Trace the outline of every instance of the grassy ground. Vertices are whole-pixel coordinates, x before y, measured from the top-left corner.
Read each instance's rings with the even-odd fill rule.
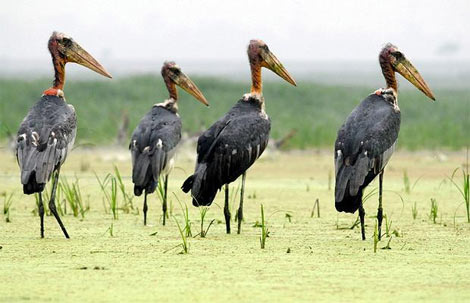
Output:
[[[331,86],[302,81],[295,88],[286,83],[267,81],[264,86],[266,109],[273,122],[271,135],[277,140],[295,128],[298,132],[286,147],[298,149],[317,147],[330,147],[336,136],[337,130],[354,107],[378,87]],[[78,130],[77,143],[88,143],[100,145],[114,143],[123,113],[127,111],[130,121],[129,134],[152,105],[169,97],[160,76],[149,75],[120,78],[109,81],[68,81],[65,90],[67,101],[75,106],[78,116]],[[470,141],[467,131],[470,127],[470,91],[463,89],[439,89],[435,88],[434,92],[438,101],[431,104],[422,93],[415,89],[400,89],[399,102],[402,112],[402,122],[400,134],[400,147],[410,149],[441,148],[460,149],[469,145]],[[226,112],[245,93],[249,91],[249,83],[229,80],[194,76],[193,79],[210,102],[211,108],[206,108],[187,94],[181,91],[180,110],[184,131],[193,134],[205,129]],[[13,79],[0,79],[0,140],[4,139],[8,129],[14,135],[27,111],[40,96],[43,91],[50,86],[51,79],[40,79],[28,81]]]
[[[93,170],[102,178],[116,166],[120,169],[128,192],[132,191],[130,176],[130,160],[126,150],[74,150],[63,169],[63,174],[70,180],[77,175],[85,204],[89,203],[90,209],[83,220],[69,215],[62,216],[71,237],[70,241],[64,238],[53,217],[46,217],[46,239],[39,239],[39,219],[35,213],[35,198],[21,194],[17,167],[13,157],[5,152],[0,153],[1,168],[0,177],[1,191],[14,192],[10,214],[11,224],[0,219],[0,301],[158,301],[212,302],[243,301],[272,302],[291,301],[457,301],[470,301],[468,252],[470,248],[470,225],[466,221],[462,199],[446,177],[464,162],[465,152],[443,153],[420,152],[416,153],[399,152],[393,156],[385,175],[384,212],[392,222],[390,232],[392,239],[386,236],[378,245],[378,251],[374,253],[373,229],[377,203],[376,195],[365,203],[367,241],[361,241],[359,228],[350,229],[356,219],[356,215],[338,214],[334,210],[333,189],[329,189],[329,175],[333,173],[332,156],[329,152],[316,151],[283,153],[267,152],[247,174],[245,218],[241,235],[226,235],[222,212],[223,192],[219,195],[207,214],[206,225],[215,218],[206,238],[189,238],[189,254],[181,254],[181,240],[175,220],[183,224],[183,215],[174,195],[188,206],[193,234],[199,230],[199,211],[191,206],[190,199],[178,189],[194,165],[190,152],[180,152],[177,165],[170,178],[169,186],[173,216],[165,227],[161,225],[161,205],[154,194],[149,201],[149,226],[142,225],[142,198],[133,198],[135,209],[128,214],[119,211],[119,220],[113,220],[108,208],[103,206],[103,196],[94,175]],[[261,228],[253,226],[260,220],[260,204],[264,205],[269,233],[264,250],[260,249]],[[435,225],[429,217],[431,206],[430,198],[435,198],[439,206]],[[321,218],[310,216],[316,198],[320,201]],[[410,181],[410,193],[405,192],[403,176],[406,170]],[[413,220],[412,209],[416,202],[417,217]],[[113,237],[108,231],[113,223]],[[231,187],[235,191],[238,181]],[[369,189],[377,187],[376,181]],[[389,243],[390,249],[383,249]]]

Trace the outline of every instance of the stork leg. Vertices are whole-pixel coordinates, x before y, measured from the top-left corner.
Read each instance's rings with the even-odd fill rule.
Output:
[[[365,228],[364,223],[365,211],[362,204],[362,200],[359,209],[359,214],[361,226],[361,230],[362,240],[365,240]]]
[[[237,232],[239,235],[241,232],[241,225],[243,218],[243,206],[244,190],[245,184],[246,172],[244,172],[242,176],[242,184],[240,194],[240,201],[239,208],[237,212],[238,229]]]
[[[58,184],[59,177],[60,171],[60,167],[59,167],[56,172],[54,176],[53,185],[51,196],[49,203],[49,208],[52,213],[56,219],[66,238],[70,238],[60,218],[56,208],[55,201],[55,197]]]
[[[162,205],[163,217],[163,225],[167,224],[166,223],[167,211],[167,198],[168,180],[168,175],[165,175],[164,182],[164,186],[163,201]]]
[[[383,216],[382,199],[382,191],[383,177],[384,171],[382,170],[379,175],[379,203],[377,215],[378,225],[378,239],[380,242],[381,238],[381,229]]]
[[[226,184],[225,187],[225,199],[224,210],[224,214],[226,225],[226,233],[229,234],[231,233],[230,223],[231,219],[231,216],[229,206],[229,184]]]
[[[43,193],[39,192],[39,198],[38,207],[40,219],[40,232],[41,238],[44,238],[44,207],[42,198],[42,194]]]
[[[145,189],[144,196],[143,210],[144,218],[144,225],[146,225],[147,219],[147,213],[148,209],[147,200],[147,192]]]

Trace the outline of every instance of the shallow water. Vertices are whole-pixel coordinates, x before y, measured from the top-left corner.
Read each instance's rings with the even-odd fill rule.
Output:
[[[224,192],[219,194],[206,216],[205,226],[215,219],[206,238],[189,238],[189,254],[180,254],[181,239],[175,221],[183,222],[182,211],[173,193],[189,208],[193,234],[197,234],[200,226],[198,209],[192,207],[189,197],[178,189],[193,167],[191,153],[181,152],[169,181],[172,214],[166,226],[161,226],[161,204],[153,194],[149,199],[149,226],[143,226],[142,199],[137,197],[132,200],[136,209],[129,214],[120,212],[118,221],[105,211],[101,191],[92,171],[102,178],[117,165],[123,176],[128,192],[132,192],[130,177],[130,160],[126,150],[99,149],[95,150],[75,150],[62,169],[62,174],[72,181],[76,172],[84,200],[89,202],[90,209],[83,220],[66,214],[63,219],[72,239],[65,239],[52,216],[45,218],[45,239],[39,239],[39,218],[32,213],[35,207],[34,197],[22,195],[15,159],[4,151],[0,153],[0,192],[15,192],[10,214],[11,224],[0,219],[0,301],[145,301],[152,300],[201,302],[238,301],[412,301],[469,301],[470,291],[468,286],[470,237],[470,225],[466,221],[462,198],[446,178],[464,162],[464,153],[399,152],[392,157],[384,178],[384,212],[392,222],[390,233],[396,231],[390,242],[391,249],[385,249],[390,238],[385,236],[379,244],[377,254],[373,250],[374,218],[377,206],[377,194],[365,203],[367,241],[361,241],[359,228],[351,229],[357,215],[338,213],[334,210],[333,189],[328,190],[328,175],[334,173],[332,157],[329,152],[317,151],[284,153],[270,152],[263,156],[247,173],[245,215],[241,234],[226,235],[222,210]],[[265,250],[260,249],[260,228],[252,227],[260,218],[260,203],[264,205],[269,232]],[[431,196],[440,204],[437,224],[433,224],[429,217]],[[321,217],[311,218],[312,207],[316,198],[320,199]],[[406,168],[412,188],[409,194],[404,191],[403,175]],[[418,217],[413,221],[411,208],[416,201]],[[113,238],[108,230],[113,223]],[[232,187],[233,193],[238,186],[238,180]],[[368,190],[378,186],[375,181]],[[292,215],[290,223],[285,213]]]

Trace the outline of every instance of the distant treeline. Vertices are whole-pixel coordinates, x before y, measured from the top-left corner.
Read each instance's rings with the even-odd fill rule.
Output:
[[[297,133],[282,147],[289,149],[302,149],[315,147],[333,148],[337,130],[354,107],[378,87],[353,87],[320,85],[308,82],[299,82],[296,88],[282,82],[264,82],[264,91],[266,110],[272,121],[272,138],[279,139],[295,129]],[[129,120],[128,137],[142,116],[156,103],[162,102],[168,95],[162,79],[159,75],[146,75],[112,79],[108,81],[71,80],[65,84],[65,99],[76,108],[78,119],[77,143],[100,145],[107,145],[115,143],[125,115]],[[404,90],[399,92],[399,104],[402,115],[402,121],[398,147],[409,149],[431,149],[438,148],[461,149],[469,144],[470,132],[470,89],[466,90],[433,90],[438,102],[431,103],[419,90]],[[197,84],[210,103],[210,107],[206,108],[182,90],[179,90],[179,105],[184,131],[191,135],[196,134],[208,127],[223,114],[250,89],[250,83],[217,78],[192,76],[193,81]],[[29,81],[13,79],[0,79],[0,140],[4,142],[8,134],[15,134],[20,123],[28,110],[51,84],[51,79],[40,79]]]

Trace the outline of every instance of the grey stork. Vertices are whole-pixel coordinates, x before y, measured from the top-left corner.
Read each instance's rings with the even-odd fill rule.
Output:
[[[362,239],[365,240],[364,218],[365,214],[362,201],[363,189],[379,174],[379,203],[377,215],[378,225],[378,237],[381,238],[381,228],[383,216],[382,199],[382,187],[384,170],[395,148],[400,126],[400,109],[398,105],[398,87],[395,72],[400,74],[431,99],[435,100],[433,93],[417,70],[397,47],[389,43],[381,51],[379,55],[379,61],[387,86],[377,90],[366,98],[353,110],[339,130],[335,144],[335,173],[336,177],[335,194],[335,206],[337,211],[352,213],[359,209]]]
[[[252,76],[251,92],[243,96],[230,110],[199,137],[197,147],[197,162],[194,174],[189,177],[181,187],[184,192],[191,192],[194,207],[211,205],[218,191],[225,184],[225,197],[224,214],[226,225],[226,232],[230,233],[230,223],[231,215],[229,209],[229,189],[228,185],[242,175],[242,182],[240,194],[240,204],[237,212],[238,228],[240,234],[243,217],[243,201],[246,171],[258,158],[264,151],[268,143],[271,124],[270,119],[265,111],[265,102],[262,92],[261,68],[264,67],[269,69],[291,84],[295,86],[295,81],[262,40],[251,40],[247,50]]]
[[[155,104],[145,116],[141,120],[139,124],[134,130],[129,147],[131,152],[133,169],[132,174],[132,180],[134,184],[134,194],[139,197],[144,191],[144,202],[143,206],[144,222],[145,226],[147,222],[147,195],[154,192],[159,182],[160,175],[164,174],[164,189],[162,205],[163,215],[163,225],[165,225],[167,213],[167,197],[168,175],[171,169],[176,148],[181,138],[181,129],[182,125],[178,112],[178,97],[176,85],[179,86],[205,105],[209,105],[206,99],[194,83],[181,71],[180,67],[173,62],[165,62],[161,70],[161,73],[169,93],[169,98],[161,103]]]
[[[53,86],[45,91],[40,99],[30,110],[20,125],[17,137],[16,154],[18,163],[21,170],[21,181],[23,185],[23,193],[28,194],[38,193],[39,197],[40,235],[44,238],[44,210],[42,195],[46,183],[53,177],[53,185],[49,203],[49,208],[56,219],[66,238],[70,238],[57,212],[55,202],[55,196],[59,178],[60,169],[72,147],[75,139],[77,127],[74,107],[66,102],[63,90],[65,82],[65,63],[73,62],[84,66],[104,76],[111,78],[110,74],[89,54],[76,42],[70,37],[62,33],[54,32],[49,39],[48,46],[51,55],[55,73]]]

